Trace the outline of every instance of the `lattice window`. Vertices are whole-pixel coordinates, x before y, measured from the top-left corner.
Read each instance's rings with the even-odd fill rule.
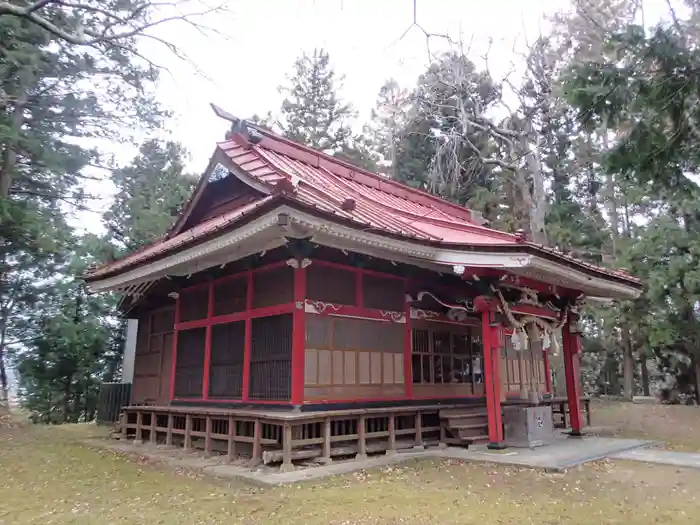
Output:
[[[289,303],[293,301],[293,269],[287,266],[258,272],[253,275],[253,307],[256,308],[266,307]]]
[[[446,324],[429,328],[417,328],[412,330],[412,383],[429,384],[468,383],[474,384],[483,382],[482,357],[480,338],[467,327]]]
[[[403,311],[405,307],[405,290],[403,281],[397,279],[368,274],[362,276],[363,300],[363,306],[376,309],[399,311]]]
[[[201,397],[204,366],[205,344],[206,328],[196,328],[188,330],[182,330],[178,332],[176,365],[175,384],[175,397]]]
[[[214,289],[214,310],[213,315],[217,316],[241,312],[246,309],[247,289],[247,277],[238,277],[215,284]]]
[[[307,270],[307,286],[306,297],[310,299],[338,304],[351,305],[355,305],[356,301],[356,274],[348,270],[316,264],[312,264]]]
[[[243,373],[244,365],[245,329],[245,320],[237,322],[212,326],[209,390],[209,396],[213,398],[240,399],[242,395]]]
[[[272,400],[287,401],[291,399],[291,364],[292,342],[292,314],[281,315],[252,319],[252,331],[249,399],[254,400]]]

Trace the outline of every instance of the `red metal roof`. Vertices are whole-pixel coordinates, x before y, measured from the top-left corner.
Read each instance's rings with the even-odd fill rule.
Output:
[[[477,214],[465,208],[375,174],[360,169],[344,162],[261,129],[253,128],[256,132],[257,140],[251,140],[244,134],[234,134],[230,139],[217,145],[218,150],[228,158],[231,164],[228,168],[250,178],[266,190],[267,196],[207,221],[181,233],[174,231],[173,236],[107,265],[89,274],[90,279],[116,272],[172,251],[234,223],[257,208],[272,201],[277,193],[284,189],[284,197],[321,212],[354,224],[358,227],[418,241],[451,246],[486,247],[525,246],[593,270],[632,281],[639,281],[625,272],[602,268],[565,255],[552,249],[526,242],[521,237],[482,226]]]

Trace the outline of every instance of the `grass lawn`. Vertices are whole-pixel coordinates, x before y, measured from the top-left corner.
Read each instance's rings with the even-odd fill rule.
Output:
[[[150,524],[251,524],[276,523],[288,525],[365,524],[581,524],[698,524],[700,472],[625,462],[601,462],[574,469],[563,475],[451,461],[423,461],[358,473],[316,483],[270,489],[201,478],[194,472],[177,472],[81,445],[81,439],[103,432],[90,424],[59,427],[0,428],[0,524],[108,524],[117,523]]]
[[[595,401],[591,403],[592,423],[596,427],[601,426],[605,429],[599,434],[604,435],[659,440],[664,442],[666,447],[673,450],[692,452],[700,452],[700,407],[696,406],[634,404],[627,402],[601,401]]]

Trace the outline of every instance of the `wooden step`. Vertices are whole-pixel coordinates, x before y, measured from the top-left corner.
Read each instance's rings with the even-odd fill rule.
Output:
[[[453,430],[481,429],[488,428],[488,423],[470,423],[472,424],[460,423],[462,424],[450,425],[449,424],[449,428]]]
[[[457,435],[462,439],[474,439],[479,437],[477,436],[483,435],[488,433],[488,428],[479,427],[481,428],[465,429],[457,429]]]
[[[466,418],[451,418],[447,420],[447,425],[451,428],[455,428],[464,425],[474,425],[478,424],[484,426],[488,426],[488,419],[485,417],[472,417]]]
[[[489,439],[488,435],[476,435],[478,436],[474,436],[466,438],[461,438],[465,441],[468,441],[470,445],[471,444],[476,444],[485,443],[489,441]]]
[[[445,409],[440,410],[439,415],[441,419],[451,419],[475,417],[487,417],[488,413],[485,407],[479,406],[472,407],[465,407]]]

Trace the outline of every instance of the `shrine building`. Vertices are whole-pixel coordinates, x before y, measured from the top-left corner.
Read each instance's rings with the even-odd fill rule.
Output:
[[[504,446],[503,406],[565,403],[570,433],[580,435],[584,422],[579,371],[581,306],[584,299],[630,299],[639,296],[643,283],[625,272],[599,267],[529,241],[523,233],[506,233],[489,227],[480,214],[291,141],[215,108],[218,114],[233,123],[226,140],[217,144],[209,165],[172,228],[162,240],[87,273],[85,279],[92,292],[122,292],[121,310],[136,328],[131,399],[122,416],[121,433],[131,439],[172,444],[250,458],[251,464],[281,462],[286,469],[299,459],[357,456],[435,445],[485,443],[495,448]],[[563,357],[567,396],[553,396],[550,355]]]

